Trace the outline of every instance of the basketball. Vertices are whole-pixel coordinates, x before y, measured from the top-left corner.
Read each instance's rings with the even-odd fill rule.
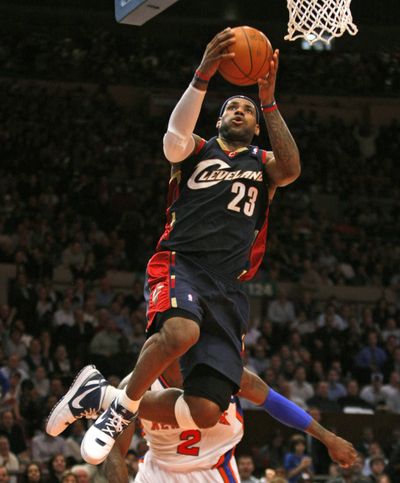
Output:
[[[264,77],[268,73],[270,60],[272,59],[273,52],[271,44],[267,37],[260,31],[254,28],[246,26],[232,28],[235,34],[236,42],[227,48],[227,52],[235,52],[235,57],[221,62],[219,68],[220,74],[229,82],[236,85],[246,86],[255,84],[260,77]]]

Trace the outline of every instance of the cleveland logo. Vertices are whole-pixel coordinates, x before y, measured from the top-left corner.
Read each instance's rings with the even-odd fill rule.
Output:
[[[234,171],[227,171],[232,168],[225,162],[218,159],[212,159],[210,160],[206,160],[199,162],[196,168],[187,183],[188,187],[194,190],[207,188],[224,181],[240,179],[251,179],[260,182],[263,180],[262,171],[244,171],[240,170]],[[208,169],[212,167],[215,169]]]

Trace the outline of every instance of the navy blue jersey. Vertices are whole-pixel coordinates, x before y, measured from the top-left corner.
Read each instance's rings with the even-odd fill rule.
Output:
[[[268,204],[268,190],[267,177],[265,172],[266,152],[255,146],[250,146],[234,152],[227,152],[222,149],[216,138],[201,142],[196,153],[174,168],[170,183],[166,229],[159,242],[157,249],[173,251],[189,256],[205,267],[226,277],[247,279],[253,276],[261,262],[265,250]]]

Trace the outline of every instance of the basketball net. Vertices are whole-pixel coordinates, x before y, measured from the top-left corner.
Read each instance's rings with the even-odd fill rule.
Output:
[[[350,35],[356,35],[358,30],[353,21],[350,9],[351,0],[287,0],[287,5],[289,12],[288,33],[285,37],[285,40],[293,41],[299,38],[303,38],[311,44],[318,41],[329,43],[332,38],[342,36],[347,30]]]

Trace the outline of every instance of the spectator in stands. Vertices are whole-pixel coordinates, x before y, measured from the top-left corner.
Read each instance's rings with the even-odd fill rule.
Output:
[[[346,388],[348,394],[342,397],[337,400],[343,411],[343,412],[348,413],[367,412],[372,415],[374,411],[373,405],[362,399],[359,394],[360,392],[358,381],[354,379],[352,379],[347,382]]]
[[[35,313],[37,322],[39,326],[45,325],[49,325],[52,316],[53,308],[53,304],[48,297],[47,289],[43,286],[38,287],[38,299],[36,305]]]
[[[250,455],[242,454],[237,459],[238,470],[242,483],[258,483],[258,480],[253,474],[255,468],[253,459]]]
[[[60,453],[64,455],[65,449],[65,441],[61,436],[56,437],[52,437],[47,434],[44,427],[46,421],[43,421],[43,425],[42,430],[37,433],[37,435],[32,438],[32,456],[34,460],[40,463],[47,463],[51,458],[53,456]]]
[[[10,379],[12,375],[16,374],[20,375],[22,379],[27,379],[28,377],[27,367],[25,363],[21,360],[17,354],[11,354],[8,358],[5,366],[1,367],[0,371],[10,383]]]
[[[42,367],[47,369],[49,365],[49,360],[45,357],[44,357],[42,349],[40,340],[36,338],[32,338],[29,346],[28,353],[24,359],[24,360],[28,367],[31,372],[34,372],[38,367]]]
[[[382,456],[377,455],[371,458],[369,462],[370,468],[370,474],[368,475],[370,483],[376,483],[380,480],[378,479],[385,474],[385,465],[386,467],[385,458]]]
[[[308,407],[317,407],[322,412],[340,412],[341,409],[337,402],[330,400],[328,394],[329,389],[329,385],[326,380],[318,381],[316,388],[315,395],[306,401]]]
[[[17,276],[15,283],[12,287],[9,294],[9,304],[16,309],[16,317],[20,318],[26,322],[27,326],[30,331],[34,329],[34,322],[31,315],[34,313],[36,305],[36,296],[32,287],[29,283],[25,273],[21,272]]]
[[[17,457],[12,451],[11,453],[10,447],[9,440],[7,436],[2,435],[0,438],[0,466],[5,466],[9,473],[14,472],[18,472],[19,468],[19,462]]]
[[[21,425],[15,422],[15,419],[12,411],[5,411],[1,414],[0,425],[0,436],[5,436],[8,438],[10,446],[10,450],[20,458],[26,459],[27,453],[27,445],[26,441]]]
[[[96,471],[94,474],[93,469],[93,468],[86,464],[81,464],[83,465],[76,465],[71,468],[71,472],[77,476],[78,483],[91,483],[92,479],[96,479]]]
[[[110,281],[108,277],[103,277],[99,283],[99,287],[96,291],[96,303],[97,307],[106,308],[110,307],[115,295],[111,287]]]
[[[347,393],[346,389],[340,381],[340,376],[339,372],[335,369],[331,368],[328,372],[327,380],[329,385],[328,394],[329,399],[336,401],[340,398],[345,396]]]
[[[124,305],[128,307],[130,307],[129,308],[131,312],[137,309],[142,302],[144,302],[143,289],[143,284],[140,280],[135,280],[132,285],[132,289],[130,293],[125,297],[124,301]]]
[[[72,305],[72,301],[66,297],[62,302],[61,307],[54,313],[53,322],[54,328],[59,329],[65,327],[72,327],[74,324],[74,318]]]
[[[301,365],[298,365],[295,370],[293,380],[289,382],[290,390],[292,398],[299,399],[302,403],[302,407],[306,407],[306,401],[310,399],[314,394],[314,390],[311,384],[307,383],[306,376],[307,378],[305,367]]]
[[[73,459],[74,463],[78,463],[82,461],[80,450],[81,443],[83,439],[85,432],[85,427],[82,420],[77,420],[71,427],[70,435],[66,439],[66,445],[65,456]]]
[[[107,314],[105,319],[103,322],[103,328],[97,332],[90,343],[89,350],[93,361],[106,376],[111,373],[117,373],[121,372],[120,362],[116,361],[116,356],[121,356],[122,342],[121,335],[117,328],[115,321]]]
[[[70,341],[66,341],[69,343],[69,353],[80,358],[80,360],[85,361],[87,360],[87,348],[91,341],[94,335],[94,328],[92,323],[85,319],[85,315],[82,309],[79,308],[74,311],[74,324],[70,332]]]
[[[251,352],[252,352],[252,356],[250,356],[249,361],[249,365],[252,366],[257,374],[260,375],[265,371],[268,365],[267,355],[265,347],[263,344],[258,343],[254,347]]]
[[[302,477],[313,474],[312,458],[306,455],[306,445],[304,435],[296,434],[292,436],[290,443],[290,452],[286,453],[284,460],[284,467],[287,473],[289,483],[296,483],[300,482]]]
[[[368,454],[366,458],[365,459],[363,470],[362,472],[364,476],[368,476],[369,477],[372,473],[371,463],[374,459],[378,457],[383,459],[384,464],[384,468],[386,466],[387,462],[386,456],[385,455],[380,444],[376,441],[372,441],[368,449]]]
[[[375,410],[386,409],[387,395],[382,389],[383,387],[383,375],[380,373],[373,373],[371,377],[371,384],[364,386],[360,393],[360,397],[368,403],[372,405]]]
[[[47,479],[43,476],[40,464],[39,464],[35,462],[30,462],[26,467],[26,468],[23,474],[21,483],[47,483]]]
[[[58,345],[50,362],[50,372],[59,376],[63,378],[68,378],[72,376],[72,365],[67,352],[65,345]]]
[[[50,459],[47,464],[49,476],[49,483],[59,483],[62,479],[62,477],[65,471],[67,466],[65,457],[63,453],[55,453]]]
[[[42,366],[38,366],[34,372],[33,371],[32,381],[40,397],[44,398],[49,394],[50,386],[50,382],[46,371],[44,367]]]
[[[22,339],[23,333],[19,328],[14,326],[11,330],[10,337],[6,339],[5,344],[5,351],[7,356],[12,355],[10,354],[15,354],[22,359],[27,355],[27,347]]]
[[[370,378],[372,373],[382,371],[383,368],[387,360],[387,355],[385,351],[378,346],[378,334],[375,330],[368,333],[368,340],[367,345],[362,348],[356,356],[355,361],[356,366],[359,372],[359,376],[362,382],[366,383],[368,377]]]
[[[77,476],[75,475],[70,471],[66,471],[62,476],[61,481],[60,483],[79,483],[78,480]]]
[[[289,324],[295,321],[295,314],[294,305],[292,301],[287,298],[286,292],[282,289],[280,289],[277,295],[277,299],[270,302],[268,309],[268,318],[272,323],[276,324],[281,327]]]

